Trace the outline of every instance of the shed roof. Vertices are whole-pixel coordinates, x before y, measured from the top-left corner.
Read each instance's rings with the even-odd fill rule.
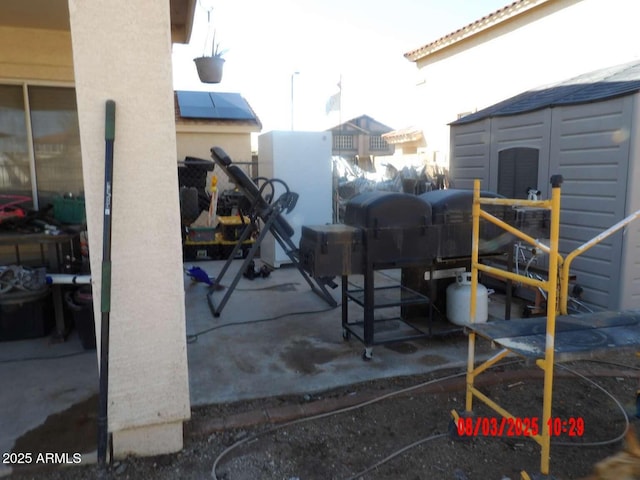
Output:
[[[562,82],[545,86],[524,92],[520,94],[454,121],[449,125],[457,125],[470,123],[490,117],[514,115],[551,107],[594,102],[634,93],[640,90],[640,59],[633,62],[606,68],[587,73]]]

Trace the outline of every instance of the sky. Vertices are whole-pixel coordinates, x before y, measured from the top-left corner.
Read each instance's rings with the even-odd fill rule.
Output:
[[[292,129],[311,131],[325,130],[364,113],[395,130],[411,126],[425,113],[414,104],[418,69],[415,63],[405,59],[404,54],[429,43],[511,3],[505,0],[197,0],[193,35],[189,45],[173,45],[174,85],[175,90],[199,90],[240,93],[249,103],[263,124],[263,132]],[[226,50],[223,79],[220,84],[204,84],[199,81],[193,59],[210,50],[211,34],[214,30],[221,50]],[[338,83],[342,86],[342,111],[326,114],[326,104],[330,96],[339,91]]]

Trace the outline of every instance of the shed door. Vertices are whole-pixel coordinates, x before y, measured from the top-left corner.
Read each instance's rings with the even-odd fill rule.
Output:
[[[516,147],[503,150],[498,153],[498,184],[497,193],[509,198],[526,199],[528,190],[532,188],[538,189],[537,181],[538,177],[539,149],[523,147]]]

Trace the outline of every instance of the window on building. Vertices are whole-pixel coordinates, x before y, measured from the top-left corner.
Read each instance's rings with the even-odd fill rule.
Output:
[[[498,155],[498,184],[497,193],[509,198],[526,199],[529,188],[538,188],[537,182],[538,176],[539,150],[534,148],[520,147],[515,148],[511,148],[500,151]]]
[[[67,193],[80,194],[83,189],[81,157],[75,90],[71,88],[38,86],[0,85],[0,193],[7,194],[24,195],[32,198],[32,204],[27,207],[40,208],[51,202],[55,196]]]
[[[31,177],[26,121],[24,106],[23,91],[20,86],[0,86],[0,193],[30,196],[32,192],[31,183]]]
[[[370,136],[369,139],[369,149],[372,150],[386,150],[390,147],[389,146],[385,139],[384,140],[381,136],[377,135],[378,136]]]
[[[353,135],[338,134],[333,136],[333,148],[339,150],[353,150]]]

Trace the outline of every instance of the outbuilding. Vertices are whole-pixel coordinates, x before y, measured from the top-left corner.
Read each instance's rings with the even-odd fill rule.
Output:
[[[561,253],[566,254],[640,208],[640,80],[640,60],[584,74],[563,82],[528,91],[457,120],[451,123],[451,176],[456,188],[472,188],[474,178],[481,179],[483,188],[514,198],[526,198],[528,188],[537,188],[545,199],[550,195],[549,177],[560,173],[564,178],[561,201]],[[636,222],[578,257],[573,263],[572,272],[576,274],[578,283],[584,288],[583,299],[594,306],[607,309],[640,308],[640,223]]]
[[[253,158],[251,142],[251,135],[261,132],[262,125],[258,117],[246,99],[238,93],[198,91],[176,91],[174,95],[175,103],[175,111],[177,158],[179,162],[188,157],[193,157],[211,160],[210,153],[211,146],[221,146],[237,163],[252,177],[260,176]],[[218,178],[218,191],[235,188],[229,181],[224,173],[216,170],[215,174]],[[207,189],[210,184],[210,179],[206,180]]]

